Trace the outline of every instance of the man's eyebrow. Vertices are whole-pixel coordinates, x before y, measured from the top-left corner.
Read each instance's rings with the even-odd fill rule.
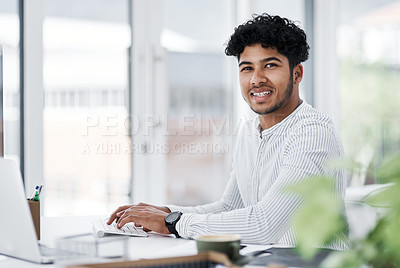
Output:
[[[275,57],[269,57],[267,58],[262,60],[261,62],[263,62],[274,61],[274,60],[282,63],[283,62],[279,59]]]
[[[238,66],[240,67],[242,65],[247,64],[245,65],[250,65],[253,63],[248,61],[243,61],[241,62],[240,62]]]
[[[275,57],[270,57],[266,58],[260,61],[262,62],[277,61],[282,63],[282,62],[279,58]],[[238,66],[240,67],[242,65],[247,64],[245,65],[250,65],[254,63],[247,61],[243,61],[241,62],[240,62]]]

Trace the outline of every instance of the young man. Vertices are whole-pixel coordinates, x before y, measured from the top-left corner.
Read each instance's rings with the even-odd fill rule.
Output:
[[[330,120],[299,98],[299,87],[303,74],[302,62],[307,61],[309,48],[304,31],[287,19],[263,14],[236,28],[225,50],[226,55],[237,57],[238,61],[241,92],[244,99],[258,116],[252,120],[245,123],[239,134],[233,153],[233,162],[231,176],[221,200],[210,204],[194,207],[181,207],[175,206],[161,207],[145,204],[123,206],[117,209],[110,217],[109,224],[115,220],[121,226],[130,221],[149,230],[165,234],[172,233],[179,237],[192,238],[198,235],[208,233],[233,233],[241,235],[243,243],[259,243],[264,244],[277,243],[296,245],[296,231],[289,226],[293,214],[302,206],[302,202],[298,197],[284,193],[283,189],[289,185],[300,181],[312,175],[324,175],[336,177],[336,192],[339,199],[343,200],[346,182],[344,175],[340,171],[328,169],[325,165],[328,159],[342,156],[342,144]],[[330,248],[342,249],[346,247],[345,239],[339,240]]]

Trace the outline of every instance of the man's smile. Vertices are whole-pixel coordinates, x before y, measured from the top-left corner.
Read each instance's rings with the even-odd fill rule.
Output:
[[[260,93],[255,92],[251,92],[250,94],[258,97],[263,97],[270,94],[271,93],[273,92],[269,90],[269,91],[260,92]]]
[[[264,102],[269,98],[272,93],[272,90],[268,89],[265,89],[265,87],[263,88],[254,88],[250,91],[250,95],[252,99],[256,102]]]

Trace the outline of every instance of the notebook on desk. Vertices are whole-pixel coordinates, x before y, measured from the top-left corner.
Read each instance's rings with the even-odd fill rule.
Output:
[[[0,254],[38,263],[52,263],[55,258],[55,250],[39,245],[35,230],[34,225],[27,201],[25,197],[21,174],[15,161],[5,159],[0,157],[0,187],[1,191],[0,196],[0,215],[4,215],[0,223]]]
[[[321,263],[335,250],[325,249],[321,249],[311,260],[306,260],[299,255],[293,248],[280,248],[274,247],[276,248],[269,248],[268,251],[271,255],[257,257],[250,261],[247,265],[252,266],[261,266],[265,267],[270,265],[275,264],[279,267],[320,267]]]

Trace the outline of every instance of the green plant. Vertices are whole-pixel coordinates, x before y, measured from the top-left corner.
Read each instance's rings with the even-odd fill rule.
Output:
[[[322,264],[323,267],[361,267],[365,265],[378,268],[389,267],[400,267],[400,255],[398,252],[400,248],[400,155],[384,160],[375,173],[376,178],[383,183],[390,183],[390,186],[383,189],[377,193],[365,199],[364,202],[374,207],[378,206],[386,208],[386,213],[378,219],[376,226],[363,238],[350,241],[350,246],[348,250],[331,254]],[[300,234],[297,248],[300,254],[306,258],[311,258],[319,251],[314,245],[326,245],[333,241],[335,235],[341,232],[345,232],[345,226],[342,225],[339,219],[342,210],[334,196],[333,180],[328,178],[310,178],[292,187],[291,190],[304,196],[306,204],[303,207],[294,217],[294,223]]]

